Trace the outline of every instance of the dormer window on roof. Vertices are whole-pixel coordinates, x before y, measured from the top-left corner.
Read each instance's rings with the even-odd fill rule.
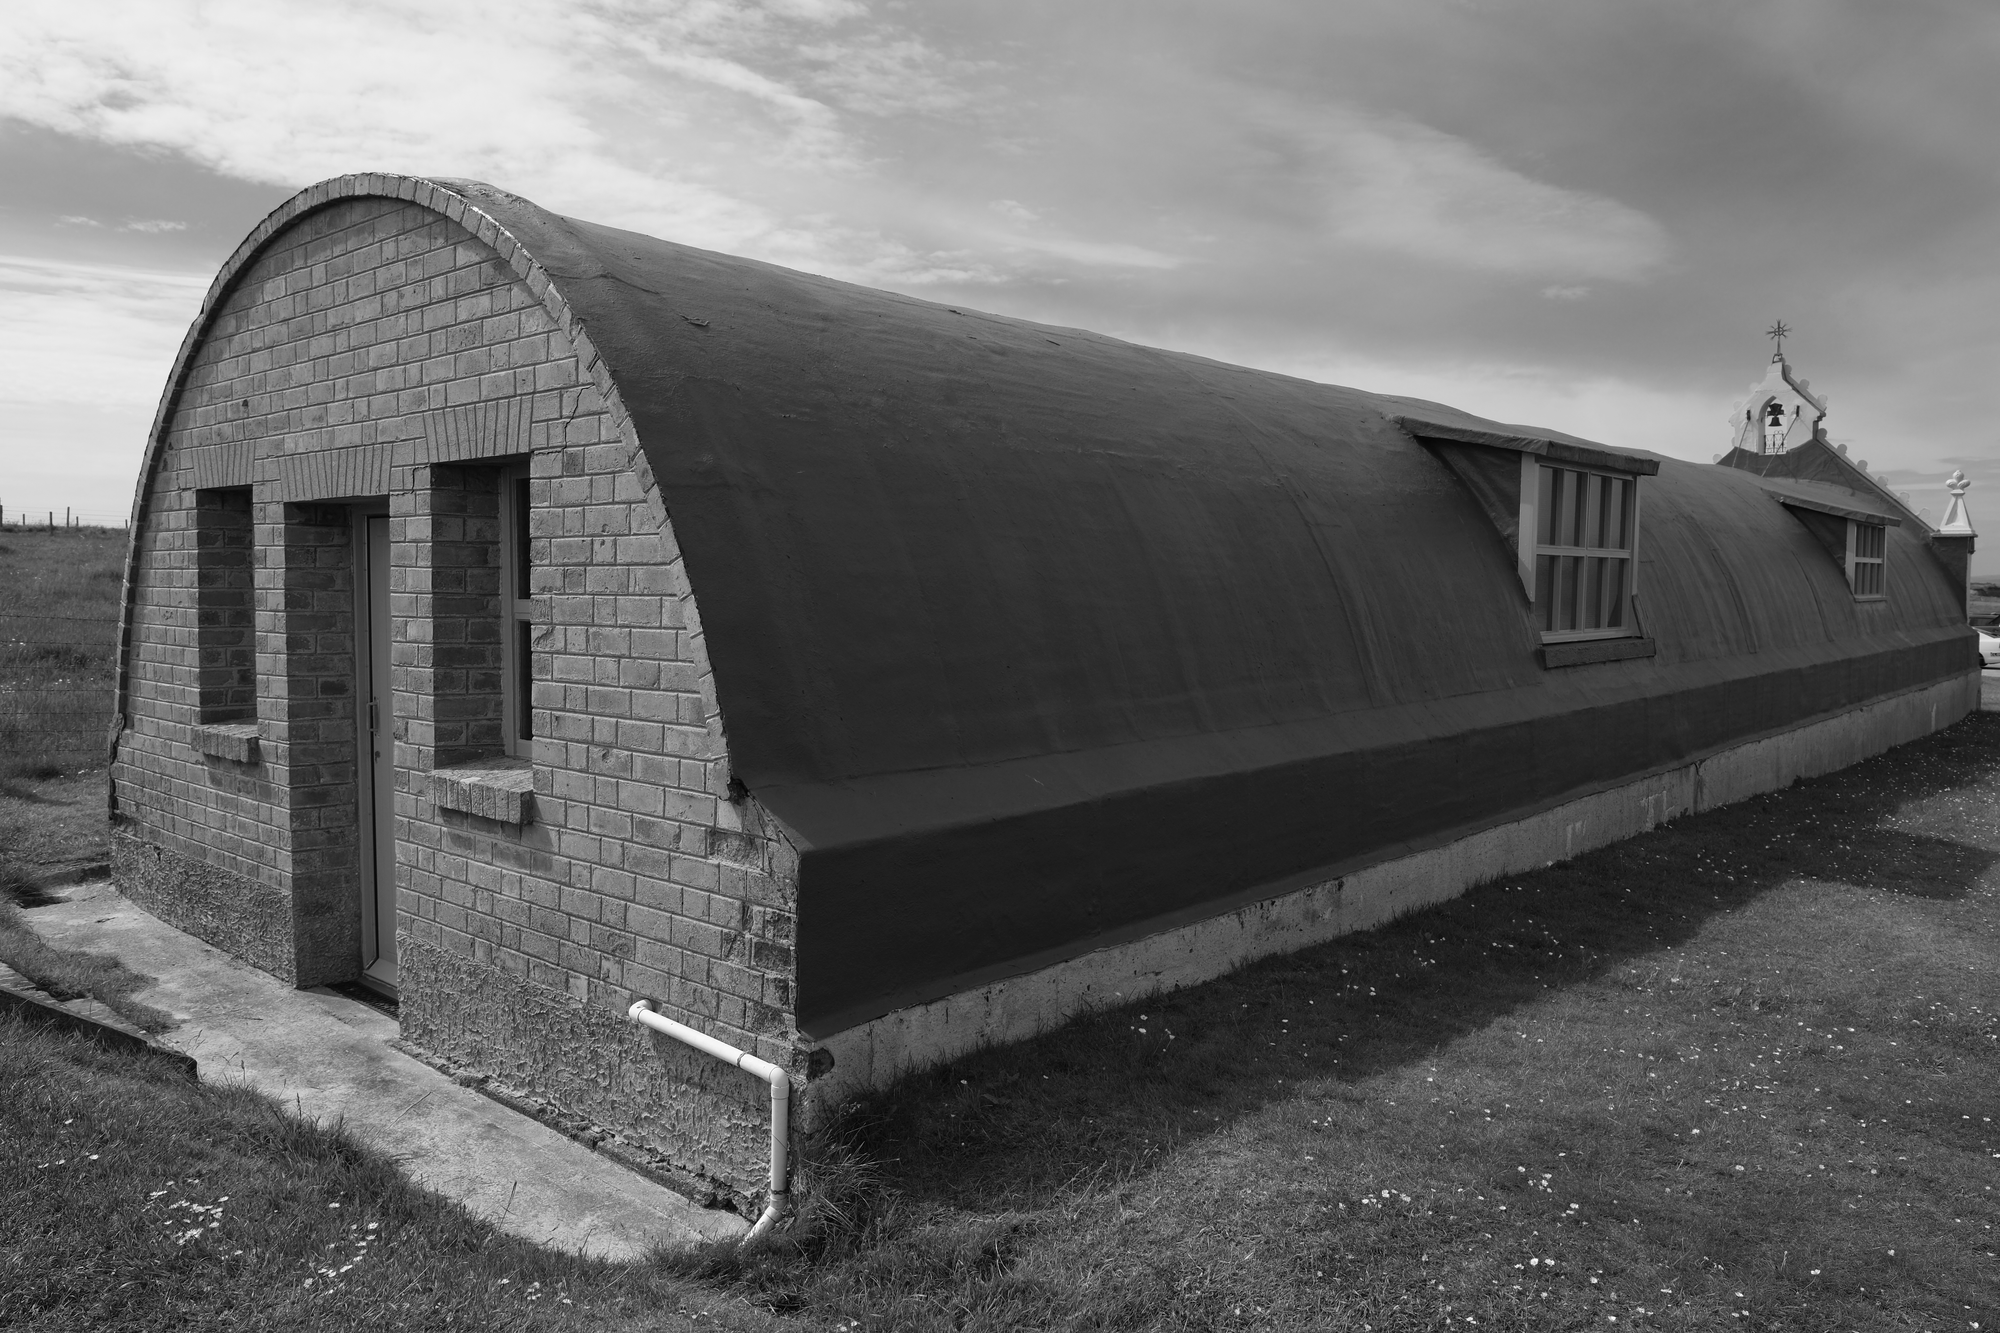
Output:
[[[1840,492],[1799,482],[1766,478],[1762,484],[1812,535],[1841,570],[1856,601],[1881,601],[1887,597],[1886,567],[1887,527],[1901,526],[1900,518],[1859,507],[1859,496],[1849,503]]]
[[[1546,668],[1652,656],[1656,648],[1638,623],[1636,562],[1641,478],[1658,472],[1657,461],[1569,439],[1510,435],[1412,415],[1397,421],[1419,439],[1465,484],[1513,553]]]

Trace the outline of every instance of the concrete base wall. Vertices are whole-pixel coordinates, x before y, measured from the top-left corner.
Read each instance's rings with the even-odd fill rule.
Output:
[[[886,1085],[898,1075],[985,1047],[1026,1039],[1084,1013],[1209,980],[1263,957],[1290,952],[1374,926],[1463,893],[1478,884],[1552,864],[1649,830],[1675,818],[1727,804],[1843,767],[1949,725],[1978,707],[1980,682],[1977,674],[1872,702],[1850,712],[1723,750],[1686,764],[1431,848],[1211,918],[883,1016],[823,1039],[820,1050],[833,1057],[832,1070],[809,1085],[806,1123],[858,1090]]]
[[[401,998],[403,1032],[432,1062],[483,1076],[503,1098],[545,1103],[556,1112],[617,1136],[625,1150],[692,1198],[727,1197],[743,1212],[760,1206],[769,1179],[769,1085],[748,1074],[630,1022],[622,1014],[446,950],[403,937]]]
[[[127,831],[114,830],[111,840],[113,877],[119,891],[157,918],[293,985],[310,986],[341,977],[302,977],[298,966],[291,899],[286,890],[180,854]]]

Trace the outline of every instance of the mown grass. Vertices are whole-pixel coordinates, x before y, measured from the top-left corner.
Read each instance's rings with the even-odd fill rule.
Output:
[[[0,778],[46,778],[104,766],[106,732],[113,708],[115,648],[126,539],[117,530],[80,528],[45,531],[0,528],[0,658]]]
[[[808,1151],[809,1215],[776,1245],[746,1256],[721,1246],[620,1270],[541,1254],[495,1236],[408,1187],[383,1162],[300,1130],[257,1099],[146,1078],[89,1050],[17,1055],[22,1040],[0,1031],[0,1186],[17,1201],[74,1145],[118,1142],[124,1177],[92,1161],[85,1205],[41,1199],[0,1218],[34,1243],[0,1235],[0,1294],[29,1272],[39,1284],[0,1298],[0,1326],[71,1327],[674,1327],[704,1308],[703,1326],[869,1329],[1995,1329],[2000,1295],[2000,716],[1985,715],[1876,760],[1485,889],[1400,922],[916,1077],[854,1108]],[[224,1226],[180,1247],[190,1210],[225,1195]],[[363,1263],[342,1273],[367,1228],[382,1223]]]
[[[2000,1312],[2000,1095],[2000,717],[1984,715],[1878,760],[1485,889],[1407,920],[912,1079],[846,1116],[848,1152],[883,1171],[884,1188],[862,1202],[860,1225],[746,1259],[715,1249],[677,1264],[776,1305],[886,1328],[1362,1329],[1551,1328],[1993,1329]]]
[[[154,1062],[109,1055],[93,1044],[0,1018],[0,1325],[54,1333],[111,1333],[115,1330],[255,1330],[259,1333],[324,1333],[328,1330],[477,1329],[769,1328],[771,1319],[742,1300],[676,1280],[660,1271],[555,1255],[499,1233],[409,1182],[392,1163],[246,1089],[192,1084]]]

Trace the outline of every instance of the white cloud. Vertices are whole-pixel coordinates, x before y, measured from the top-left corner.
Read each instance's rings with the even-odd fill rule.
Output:
[[[1017,225],[1031,225],[1040,221],[1040,215],[1015,200],[1009,199],[999,199],[991,202],[988,208]]]
[[[89,522],[120,522],[129,503],[149,425],[181,341],[198,312],[210,276],[0,256],[0,415],[0,498],[12,513],[76,507]]]
[[[0,322],[0,412],[19,404],[85,403],[151,408],[157,401],[182,338],[193,321],[211,279],[206,276],[59,262],[0,255],[0,296],[9,316]]]
[[[1163,270],[1181,267],[1186,261],[1181,257],[1143,246],[1120,242],[1104,242],[1061,236],[1035,236],[1011,233],[1003,238],[994,238],[992,243],[1003,250],[1020,251],[1053,257],[1090,267],[1128,268]]]
[[[1380,394],[1428,399],[1497,421],[1557,430],[1614,447],[1639,449],[1706,464],[1729,447],[1729,431],[1716,423],[1728,414],[1729,403],[1723,396],[1691,390],[1672,390],[1610,375],[1580,376],[1567,368],[1486,360],[1389,360],[1361,354],[1335,354],[1314,358],[1262,359],[1266,368],[1323,382],[1341,384]]]
[[[1657,272],[1666,262],[1670,248],[1665,230],[1649,216],[1609,198],[1544,182],[1508,167],[1469,142],[1408,118],[1329,107],[1290,115],[1286,128],[1318,166],[1329,233],[1338,241],[1456,267],[1532,277],[1640,281]]]
[[[231,176],[298,187],[325,176],[368,170],[489,179],[560,210],[685,241],[837,273],[928,272],[934,258],[857,220],[823,226],[825,200],[865,170],[871,152],[808,85],[829,66],[906,72],[921,101],[929,48],[907,34],[873,23],[840,38],[829,33],[863,13],[857,5],[831,0],[564,3],[560,0],[355,0],[338,6],[295,0],[107,0],[89,5],[0,7],[0,115],[114,144],[169,149]]]

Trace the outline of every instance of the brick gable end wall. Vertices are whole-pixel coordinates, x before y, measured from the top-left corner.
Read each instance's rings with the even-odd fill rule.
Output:
[[[359,844],[352,535],[345,498],[387,492],[390,506],[399,945],[404,1039],[445,1063],[481,1072],[557,1113],[602,1126],[737,1196],[754,1192],[765,1150],[762,1084],[624,1023],[622,1010],[638,997],[768,1059],[803,1068],[791,1011],[797,858],[753,801],[727,801],[728,759],[693,600],[671,529],[621,413],[605,400],[548,306],[495,251],[458,224],[413,203],[364,196],[308,212],[277,234],[241,275],[192,358],[138,533],[125,719],[114,770],[121,882],[157,914],[298,985],[348,978],[357,970]],[[533,589],[534,822],[517,826],[437,806],[426,775],[498,744],[492,649],[483,618],[494,576],[481,562],[495,460],[527,456]],[[205,659],[200,620],[219,575],[200,561],[201,542],[222,550],[196,497],[225,455],[240,461],[253,509],[258,758],[248,764],[196,751],[189,736],[215,698],[215,643]]]

